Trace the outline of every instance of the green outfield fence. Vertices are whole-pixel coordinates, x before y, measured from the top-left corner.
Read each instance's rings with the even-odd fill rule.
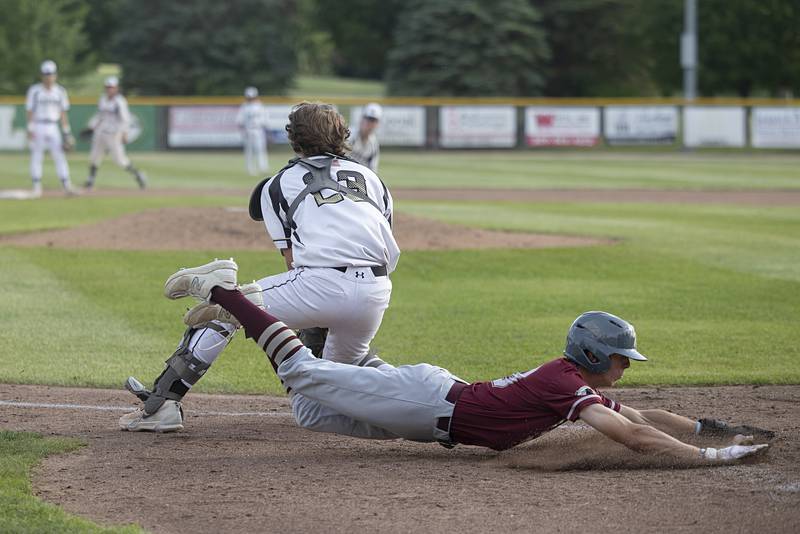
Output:
[[[357,121],[359,108],[369,100],[384,105],[385,114],[379,134],[382,146],[436,149],[534,149],[542,147],[578,147],[659,145],[663,147],[702,147],[755,148],[800,150],[800,99],[777,99],[703,98],[690,102],[677,98],[421,98],[397,97],[373,99],[342,97],[307,97],[312,101],[323,100],[337,106],[351,124]],[[190,148],[222,149],[239,147],[240,140],[232,120],[241,97],[130,97],[129,101],[135,121],[129,151],[145,151]],[[0,96],[0,150],[22,150],[26,148],[24,98],[20,96]],[[305,98],[263,97],[262,102],[270,109],[268,134],[271,144],[287,143],[283,129],[289,108]],[[81,130],[96,109],[96,98],[75,97],[69,115],[73,130]],[[79,141],[77,151],[87,151],[88,141]]]

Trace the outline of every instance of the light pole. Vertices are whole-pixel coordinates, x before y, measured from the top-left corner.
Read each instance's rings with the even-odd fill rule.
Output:
[[[697,0],[684,0],[684,31],[681,37],[681,49],[680,54],[681,66],[684,72],[683,85],[684,99],[687,101],[693,101],[697,95],[697,59],[698,55],[697,46]]]

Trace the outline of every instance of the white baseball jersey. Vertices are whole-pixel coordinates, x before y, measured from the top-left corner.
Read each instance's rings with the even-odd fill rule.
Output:
[[[54,84],[48,89],[42,83],[38,83],[31,86],[27,92],[26,101],[26,110],[32,112],[32,122],[47,122],[54,123],[60,120],[62,111],[67,111],[70,106],[67,93],[64,87],[58,84]]]
[[[237,126],[246,130],[258,130],[266,128],[267,124],[266,115],[266,111],[261,103],[257,101],[246,102],[241,105],[237,114],[236,122]]]
[[[349,140],[349,144],[353,147],[349,157],[369,168],[374,172],[377,171],[379,160],[379,143],[376,135],[373,131],[365,140],[360,136],[358,132],[354,132]]]
[[[328,189],[306,196],[293,214],[294,228],[285,228],[286,214],[296,197],[306,186],[302,178],[310,172],[300,164],[286,168],[268,181],[262,189],[261,208],[266,228],[278,249],[292,248],[295,267],[347,267],[386,266],[391,273],[398,263],[400,251],[391,231],[393,200],[387,188],[374,172],[364,166],[349,160],[333,159],[330,178],[367,195],[380,209],[365,201]]]
[[[99,132],[108,133],[127,132],[130,122],[130,114],[127,100],[120,93],[111,98],[104,94],[99,98],[98,111],[89,122],[89,127]]]

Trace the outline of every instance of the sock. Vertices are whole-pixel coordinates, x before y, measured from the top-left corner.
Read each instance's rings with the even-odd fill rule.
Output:
[[[290,328],[276,318],[252,303],[238,290],[226,290],[220,287],[214,287],[211,292],[211,300],[221,306],[235,317],[244,328],[246,337],[253,339],[264,351],[275,369],[284,361],[290,358],[304,346]]]
[[[91,165],[89,168],[89,174],[88,178],[87,183],[90,186],[94,184],[97,172],[98,169],[96,165]]]

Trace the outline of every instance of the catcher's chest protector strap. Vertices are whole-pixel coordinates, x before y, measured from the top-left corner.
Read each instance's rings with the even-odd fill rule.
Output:
[[[301,158],[293,160],[283,170],[295,165],[299,164],[310,171],[310,180],[304,179],[306,186],[297,196],[290,205],[286,214],[286,221],[283,225],[287,228],[294,228],[293,216],[299,206],[307,195],[317,193],[325,189],[330,189],[348,196],[355,197],[360,200],[367,202],[377,210],[382,212],[381,208],[363,192],[350,187],[330,178],[330,169],[333,159],[339,157],[334,155],[328,155],[323,159],[317,159]],[[261,197],[263,188],[270,177],[258,184],[251,195],[249,206],[249,212],[252,219],[259,221],[263,221],[263,214],[261,208]]]

